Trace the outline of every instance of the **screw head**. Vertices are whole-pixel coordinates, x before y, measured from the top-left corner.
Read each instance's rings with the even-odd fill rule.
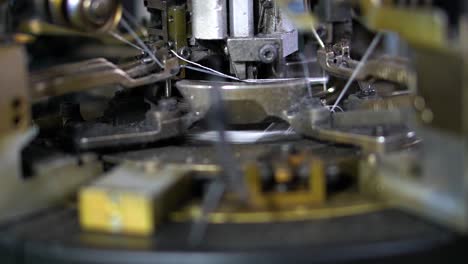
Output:
[[[267,64],[271,63],[275,61],[278,55],[278,51],[276,47],[274,45],[268,44],[262,47],[259,52],[259,57],[260,61]]]

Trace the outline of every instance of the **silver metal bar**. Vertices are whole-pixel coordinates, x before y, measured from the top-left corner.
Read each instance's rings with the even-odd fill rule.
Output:
[[[180,68],[178,63],[178,59],[174,58],[166,61],[166,68],[162,71],[153,74],[149,70],[153,68],[154,64],[143,65],[139,65],[125,71],[114,64],[104,59],[99,59],[65,65],[53,68],[55,71],[51,73],[46,71],[36,74],[30,79],[31,85],[31,90],[30,94],[33,100],[39,100],[48,97],[61,95],[72,92],[84,91],[104,86],[113,85],[120,85],[127,88],[133,88],[166,80],[178,74]],[[145,75],[138,77],[141,74]]]
[[[227,4],[226,0],[193,0],[192,3],[193,14],[192,21],[192,26],[193,36],[197,39],[210,40],[223,39],[227,37]]]
[[[230,0],[230,33],[231,37],[250,37],[254,35],[254,31],[253,2],[252,0]]]

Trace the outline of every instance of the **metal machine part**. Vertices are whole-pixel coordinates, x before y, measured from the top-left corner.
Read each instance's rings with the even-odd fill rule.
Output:
[[[230,33],[231,37],[249,37],[253,36],[255,32],[254,19],[254,1],[244,0],[233,0],[229,2],[230,6],[229,7],[230,15],[229,13],[230,23]]]
[[[270,142],[293,140],[296,140],[300,138],[290,127],[279,129],[274,128],[275,123],[272,123],[267,129],[263,130],[251,130],[225,131],[225,140],[230,144],[248,144]],[[190,139],[195,142],[210,143],[215,143],[220,141],[219,134],[215,131],[210,131],[204,132],[190,134]]]
[[[198,119],[204,118],[212,106],[212,89],[219,89],[221,93],[228,110],[230,119],[228,122],[235,124],[247,124],[258,123],[264,120],[268,117],[276,117],[287,121],[287,113],[288,109],[300,102],[302,98],[308,95],[307,87],[311,85],[312,94],[316,94],[316,91],[323,91],[323,87],[315,85],[320,85],[327,81],[324,77],[316,79],[287,79],[274,81],[264,80],[265,81],[258,80],[252,83],[246,82],[233,83],[225,82],[194,81],[186,80],[177,82],[176,86],[190,105],[192,110]]]
[[[112,149],[146,145],[169,139],[180,137],[186,133],[188,128],[197,120],[192,113],[186,111],[182,103],[178,102],[176,98],[167,98],[159,100],[157,104],[152,103],[148,97],[135,98],[128,92],[117,92],[117,94],[108,104],[103,116],[89,119],[85,121],[81,114],[80,104],[62,103],[60,106],[60,115],[62,119],[62,124],[59,124],[64,130],[60,136],[63,140],[63,144],[69,145],[72,148],[81,151],[89,151],[103,149]]]
[[[50,10],[55,19],[59,20],[64,18],[68,19],[70,24],[75,28],[86,31],[98,31],[107,30],[117,24],[120,18],[122,10],[118,1],[110,0],[83,0],[81,1],[66,1],[65,3],[61,3],[61,1],[49,1]],[[59,14],[63,6],[66,6],[66,13]]]
[[[151,16],[151,20],[148,27],[149,34],[151,35],[153,39],[157,40],[168,41],[169,37],[168,30],[168,1],[158,1],[150,0],[144,2],[146,7],[148,11]]]
[[[466,46],[468,24],[461,19],[453,20],[451,29],[432,3],[382,1],[236,0],[141,0],[150,15],[149,22],[124,2],[126,12],[120,28],[113,28],[121,13],[113,0],[35,0],[33,5],[19,5],[24,1],[9,1],[6,19],[0,19],[0,63],[3,67],[0,106],[0,164],[5,176],[0,185],[0,254],[13,263],[64,261],[100,263],[133,261],[178,263],[180,253],[186,262],[204,262],[215,254],[216,262],[275,261],[326,262],[321,252],[332,250],[333,260],[372,261],[376,254],[384,258],[428,250],[460,240],[468,231],[467,138]],[[388,49],[379,42],[385,29],[401,33],[397,41],[409,40],[410,48],[406,53],[393,53],[406,58],[388,57]],[[15,46],[2,43],[27,43],[31,74],[27,70],[24,53]],[[129,51],[107,56],[110,47]],[[365,251],[365,257],[346,254]],[[363,249],[368,243],[374,246],[368,251]]]
[[[116,169],[104,176],[93,184],[84,188],[80,192],[80,223],[86,230],[104,231],[115,233],[133,235],[152,235],[164,220],[169,212],[175,209],[180,202],[187,198],[191,185],[190,173],[189,169],[172,166],[163,166],[149,162],[137,165],[129,164]]]
[[[259,18],[257,30],[249,29],[254,22],[250,22],[250,12],[244,12],[246,3],[245,1],[232,1],[230,11],[231,27],[242,27],[247,32],[239,36],[235,28],[231,28],[231,34],[227,41],[227,52],[231,62],[231,72],[241,79],[254,78],[256,74],[258,63],[273,66],[277,78],[284,77],[283,68],[284,58],[290,55],[298,50],[298,32],[276,2],[272,1],[259,1]],[[244,19],[240,21],[235,21],[239,19]]]
[[[419,141],[415,133],[407,125],[411,117],[411,113],[399,110],[370,110],[351,111],[331,113],[330,109],[320,104],[317,100],[313,101],[299,107],[289,115],[289,122],[296,132],[308,136],[322,140],[334,142],[341,144],[348,144],[358,146],[365,152],[370,153],[386,153],[395,151],[413,145]]]
[[[408,65],[408,61],[402,58],[386,57],[367,61],[366,63],[356,76],[356,80],[363,81],[372,79],[376,79],[390,81],[408,87],[413,86],[415,81],[415,75]],[[355,70],[359,62],[351,59],[350,55],[351,53],[349,45],[347,42],[341,42],[331,47],[318,50],[317,55],[318,61],[324,70],[328,72],[331,75],[343,78],[349,78]]]
[[[250,195],[247,204],[239,204],[232,196],[228,195],[224,198],[220,207],[209,216],[209,221],[215,223],[265,223],[272,220],[279,221],[303,220],[333,217],[343,215],[382,210],[385,205],[378,203],[373,203],[360,198],[352,191],[342,195],[336,193],[333,186],[339,186],[341,182],[353,181],[353,176],[356,172],[355,156],[352,150],[337,152],[337,156],[325,158],[320,150],[325,150],[318,145],[310,146],[304,142],[292,142],[282,145],[275,144],[254,146],[250,145],[239,146],[236,150],[244,149],[240,158],[243,172]],[[187,160],[191,154],[179,150],[179,155],[173,150],[173,156],[163,162],[157,158],[143,152],[132,154],[128,152],[127,164],[117,168],[102,180],[108,184],[99,183],[83,190],[107,189],[107,193],[123,193],[125,189],[129,195],[138,188],[148,190],[155,186],[158,192],[164,193],[173,187],[169,186],[159,188],[159,184],[174,182],[185,176],[191,178],[192,185],[197,185],[205,181],[215,181],[220,177],[218,168],[209,169],[209,164],[201,165],[195,160],[190,163],[169,161],[173,159]],[[172,212],[164,212],[174,221],[178,222],[201,218],[201,205],[195,193],[186,189],[181,193],[177,191],[179,197],[188,197],[191,202]],[[100,198],[91,196],[86,205],[90,210],[86,211],[87,217],[92,217],[92,212],[108,216],[94,219],[101,221],[100,230],[105,229],[109,232],[126,232],[126,229],[112,229],[112,215],[104,210],[100,210],[92,201]],[[133,171],[138,176],[136,186],[145,181],[147,186],[131,187],[126,184],[121,186],[120,182],[110,183],[120,177],[128,179]],[[134,166],[128,167],[133,157],[140,161],[139,155],[146,156],[145,162],[136,162],[141,168]],[[209,148],[205,148],[205,158],[215,159],[212,152]],[[247,156],[256,156],[258,160],[252,162]],[[163,179],[168,175],[173,175],[171,182]],[[203,173],[210,173],[198,178],[195,173]],[[156,181],[147,181],[149,177],[157,177]],[[130,210],[136,211],[141,209],[137,206]],[[122,210],[120,214],[124,214],[129,211]],[[148,175],[140,179],[142,173]],[[154,230],[146,227],[145,231]],[[257,153],[253,155],[253,147]]]
[[[212,0],[206,1],[197,0],[191,2],[187,9],[191,12],[192,35],[191,50],[194,54],[186,54],[198,60],[213,55],[228,56],[230,63],[230,72],[240,79],[256,78],[263,68],[273,71],[276,78],[281,78],[285,77],[283,66],[285,58],[297,51],[299,46],[297,29],[279,7],[275,1],[230,1],[228,10],[227,1]],[[161,6],[169,7],[170,3],[155,1],[148,1],[148,8],[154,15],[155,24],[161,25],[153,31],[156,38],[167,40],[169,35],[167,25],[167,12]],[[215,47],[223,44],[222,50]],[[180,52],[181,46],[177,46],[176,50]],[[151,26],[151,30],[157,26]],[[258,21],[253,18],[259,17]],[[162,38],[158,36],[167,36]]]
[[[78,149],[85,150],[104,148],[130,146],[138,144],[147,144],[180,136],[184,134],[187,130],[196,120],[191,114],[182,115],[172,111],[149,111],[144,121],[137,124],[133,124],[116,126],[101,123],[93,124],[86,124],[75,127],[74,144]]]
[[[344,1],[333,1],[319,0],[315,11],[319,16],[321,20],[328,23],[345,22],[350,21],[352,16],[352,12],[351,5]]]
[[[340,215],[345,215],[349,212],[355,213],[382,210],[386,205],[375,203],[369,203],[356,197],[350,192],[343,196],[334,194],[331,181],[334,176],[346,178],[346,173],[353,173],[352,156],[344,156],[340,158],[326,160],[309,152],[302,150],[292,151],[286,147],[280,150],[268,152],[256,162],[246,162],[243,167],[246,184],[250,194],[247,205],[240,205],[227,196],[217,210],[208,216],[208,221],[219,224],[224,223],[265,223],[274,219],[279,222],[285,221],[324,218]],[[181,221],[192,218],[196,219],[201,217],[199,205],[195,202],[172,215],[175,221]],[[344,202],[347,198],[349,202]]]
[[[120,2],[115,0],[37,0],[33,3],[38,11],[35,15],[39,14],[44,23],[48,23],[75,30],[81,32],[93,33],[106,32],[115,28],[119,22],[122,16],[122,7]],[[33,17],[29,19],[35,19]]]
[[[242,79],[253,78],[252,74],[249,74],[247,63],[251,63],[258,62],[266,64],[271,64],[276,68],[278,72],[282,72],[283,59],[287,56],[297,51],[297,31],[293,31],[276,35],[265,36],[249,38],[229,38],[227,41],[227,48],[235,75]],[[280,75],[277,78],[284,77]]]
[[[3,70],[0,74],[0,82],[7,85],[2,85],[1,89],[0,105],[2,112],[0,120],[0,167],[3,171],[1,176],[2,180],[0,187],[0,221],[6,221],[19,218],[39,211],[60,203],[69,196],[73,194],[80,185],[92,179],[102,172],[102,165],[93,154],[82,155],[78,156],[61,154],[55,155],[44,155],[40,162],[25,166],[22,153],[25,147],[30,145],[38,131],[37,127],[31,127],[30,101],[28,95],[26,60],[23,47],[14,45],[0,45],[0,63]]]
[[[424,217],[462,232],[466,232],[468,226],[466,196],[467,179],[466,154],[467,150],[466,109],[461,101],[466,100],[466,50],[455,48],[447,42],[456,42],[456,46],[464,47],[467,41],[466,21],[460,25],[461,39],[454,41],[447,37],[448,28],[442,13],[435,14],[433,9],[422,10],[415,15],[410,9],[400,9],[390,6],[374,6],[368,2],[370,13],[369,22],[373,28],[390,29],[398,32],[408,40],[412,48],[418,82],[416,86],[421,97],[416,97],[414,101],[418,121],[416,131],[424,143],[418,148],[405,152],[382,156],[370,156],[365,165],[369,170],[362,175],[363,190],[383,199],[390,199],[395,206]],[[398,18],[399,23],[391,24],[384,18],[390,15]],[[409,20],[419,22],[410,24],[416,26],[410,30],[407,26]],[[440,86],[449,87],[450,91],[439,91]],[[437,75],[442,67],[448,74]],[[428,31],[418,30],[423,28],[432,28]]]
[[[188,32],[189,24],[187,20],[187,7],[188,9],[187,3],[181,4],[176,1],[166,1],[150,0],[143,2],[151,16],[151,18],[148,27],[149,35],[152,41],[162,41],[167,42],[169,47],[179,52],[183,49],[187,47]]]
[[[467,99],[466,67],[465,63],[467,59],[465,51],[432,45],[424,45],[413,43],[414,52],[417,57],[415,68],[418,75],[418,88],[420,96],[414,100],[418,122],[416,131],[423,141],[421,147],[406,152],[383,156],[371,157],[362,165],[367,169],[362,178],[364,191],[382,199],[393,197],[392,204],[415,214],[420,215],[461,232],[466,232],[468,228],[468,206],[466,202],[467,174],[467,151],[466,108],[463,102]],[[439,68],[443,68],[451,74],[435,75]],[[443,92],[437,90],[439,86],[449,87]],[[460,42],[467,43],[466,35]],[[466,24],[464,28],[466,34]],[[432,66],[437,65],[437,69]]]
[[[168,34],[169,32],[169,40],[172,47],[173,48],[183,54],[184,54],[184,49],[187,48],[188,42],[187,44],[188,35],[186,15],[186,5],[178,5],[176,6],[171,6],[168,13],[169,15],[168,21],[169,23]]]
[[[27,78],[26,59],[23,48],[15,45],[2,45],[0,48],[0,55],[2,58],[0,65],[4,70],[0,73],[0,82],[3,84],[0,90],[2,95],[0,98],[0,110],[3,114],[0,117],[0,136],[8,136],[13,135],[19,132],[23,132],[27,131],[30,125],[31,116],[30,109],[30,103],[27,80],[24,78]]]
[[[166,61],[166,66],[163,71],[154,73],[153,72],[158,66],[153,63],[138,62],[128,69],[123,69],[103,58],[53,67],[36,73],[31,76],[32,96],[34,100],[42,99],[48,97],[61,95],[73,92],[84,91],[99,87],[113,85],[120,85],[126,88],[132,88],[163,81],[175,76],[179,73],[179,65],[177,59],[170,59]]]
[[[361,186],[362,192],[382,200],[388,200],[391,205],[424,217],[445,226],[449,226],[454,230],[465,233],[468,227],[467,222],[467,208],[465,196],[466,172],[463,167],[467,164],[464,158],[466,148],[463,142],[452,136],[440,137],[440,133],[428,132],[418,134],[425,140],[431,140],[431,144],[417,149],[383,156],[370,156],[362,164]],[[436,156],[423,153],[433,153],[436,150],[441,156]],[[449,177],[443,177],[439,175],[452,175]],[[451,163],[450,167],[445,166],[448,162]]]
[[[225,0],[192,0],[192,9],[193,14],[192,21],[192,33],[194,38],[204,40],[220,40],[224,39],[228,36],[227,1]]]

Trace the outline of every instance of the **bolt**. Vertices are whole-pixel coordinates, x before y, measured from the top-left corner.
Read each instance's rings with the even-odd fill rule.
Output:
[[[278,53],[277,49],[274,45],[268,44],[262,47],[259,52],[259,57],[260,61],[264,63],[269,64],[276,60]]]
[[[192,52],[190,48],[188,47],[184,47],[179,50],[179,56],[180,54],[183,58],[187,59],[190,58]]]

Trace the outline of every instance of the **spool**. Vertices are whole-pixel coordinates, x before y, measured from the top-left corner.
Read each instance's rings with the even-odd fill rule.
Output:
[[[119,22],[122,16],[122,7],[118,0],[48,0],[49,14],[50,12],[52,23],[72,28],[76,30],[87,32],[105,32],[113,29]]]

